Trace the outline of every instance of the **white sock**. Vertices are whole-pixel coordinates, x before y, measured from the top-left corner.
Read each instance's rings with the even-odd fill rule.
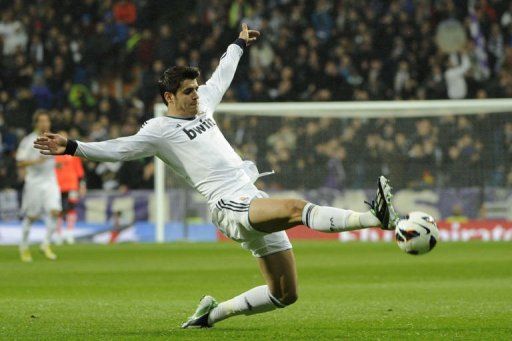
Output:
[[[380,221],[369,211],[363,213],[325,206],[318,206],[311,203],[307,203],[303,210],[302,217],[303,224],[313,229],[318,231],[330,233],[347,231],[371,227],[376,227],[381,225]]]
[[[20,244],[20,249],[23,249],[28,248],[29,244],[29,236],[31,225],[32,224],[29,218],[25,217],[22,221],[22,236]]]
[[[232,316],[234,316],[242,314],[249,315],[261,313],[273,310],[277,308],[283,308],[285,306],[272,296],[267,285],[263,285],[251,289],[227,301],[221,303],[211,311],[208,317],[208,323],[211,325]]]
[[[49,214],[45,217],[46,233],[45,238],[43,244],[44,245],[50,245],[51,243],[51,238],[56,228],[57,222],[57,217],[55,217],[50,214]]]

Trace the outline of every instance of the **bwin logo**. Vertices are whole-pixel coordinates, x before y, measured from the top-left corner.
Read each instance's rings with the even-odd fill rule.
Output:
[[[190,129],[187,129],[183,128],[183,130],[190,139],[191,140],[195,139],[196,138],[198,134],[202,134],[204,132],[208,129],[214,127],[212,126],[216,126],[216,123],[210,118],[206,118],[208,119],[201,119],[200,122],[202,123]]]

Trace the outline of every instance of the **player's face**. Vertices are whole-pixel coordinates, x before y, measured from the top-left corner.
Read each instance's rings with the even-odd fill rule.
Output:
[[[198,98],[199,100],[198,91],[198,84],[196,79],[193,80],[187,79],[182,81],[181,85],[174,97],[174,104],[176,109],[179,113],[189,116],[196,115],[198,111]]]
[[[36,123],[35,127],[38,132],[49,132],[51,125],[50,119],[48,115],[40,115],[37,120]]]

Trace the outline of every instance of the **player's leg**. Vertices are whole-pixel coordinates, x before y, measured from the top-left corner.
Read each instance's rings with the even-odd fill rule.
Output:
[[[22,221],[22,235],[20,243],[20,248],[28,248],[29,244],[29,236],[31,227],[34,221],[38,218],[34,216],[25,216]]]
[[[297,299],[297,276],[294,256],[292,250],[290,249],[259,258],[258,259],[261,272],[266,281],[267,285],[262,285],[251,289],[227,301],[221,303],[211,311],[208,317],[208,325],[212,325],[227,318],[238,315],[251,315],[271,311],[279,308],[283,308],[294,303]]]
[[[219,304],[210,296],[203,297],[196,311],[182,327],[210,327],[215,323],[229,317],[242,314],[249,315],[261,313],[284,307],[294,302],[297,297],[297,279],[295,265],[295,261],[292,250],[292,246],[285,232],[283,231],[267,234],[256,231],[248,224],[248,209],[241,211],[224,209],[213,209],[212,216],[214,221],[224,234],[230,238],[239,242],[243,248],[252,252],[253,256],[257,257],[261,271],[266,281],[266,285],[261,285],[251,289],[233,298]],[[267,196],[264,192],[258,192],[257,197]],[[218,224],[219,220],[223,224]]]
[[[23,262],[32,262],[32,258],[29,247],[29,236],[31,227],[34,221],[38,218],[34,216],[25,216],[22,221],[22,234],[20,243],[19,247],[20,257]]]
[[[272,296],[278,302],[274,302],[276,306],[281,307],[290,305],[296,302],[298,298],[298,283],[296,265],[294,254],[292,249],[287,250],[272,254],[258,259],[261,273],[265,279],[270,292]]]
[[[75,208],[77,203],[78,197],[78,193],[70,193],[68,198],[68,202],[66,218],[66,234],[65,232],[66,240],[67,244],[74,244],[75,241],[74,236],[74,229],[77,219],[77,214]]]
[[[297,299],[297,275],[295,262],[293,251],[289,249],[258,258],[261,273],[265,279],[267,284],[255,287],[235,297],[221,303],[217,303],[213,297],[209,296],[203,297],[195,313],[187,322],[182,325],[183,328],[194,327],[211,327],[216,323],[233,316],[242,315],[252,315],[266,312],[285,307],[294,303]]]
[[[44,208],[45,216],[46,234],[44,240],[40,247],[41,251],[44,253],[45,257],[51,260],[56,260],[57,257],[50,247],[51,241],[52,236],[56,228],[57,220],[62,210],[61,193],[57,184],[58,183],[50,183],[45,187],[46,191],[44,199]]]
[[[340,232],[371,227],[380,227],[384,229],[393,229],[398,218],[391,204],[391,188],[387,179],[381,176],[378,182],[378,188],[376,197],[370,206],[370,210],[366,212],[359,212],[331,207],[314,205],[303,200],[293,199],[255,198],[251,203],[249,210],[249,217],[251,225],[255,230],[268,233],[284,230],[298,225],[303,224],[313,229],[323,232]]]
[[[57,223],[57,220],[60,215],[60,210],[52,209],[49,213],[45,215],[46,233],[43,242],[40,247],[41,252],[45,255],[45,257],[51,260],[56,260],[57,258],[56,254],[53,251],[50,246],[51,244],[51,240],[52,236],[55,231]]]
[[[61,245],[66,234],[64,229],[63,228],[63,221],[67,218],[68,204],[68,192],[61,192],[61,202],[62,210],[59,215],[56,226],[55,235],[56,244]]]
[[[257,230],[263,232],[270,233],[294,227],[303,224],[313,229],[323,232],[339,232],[364,228],[369,227],[376,227],[381,225],[380,221],[369,211],[365,212],[357,212],[349,210],[325,206],[318,206],[303,200],[297,199],[289,199],[257,198],[252,201],[249,212],[250,219],[252,227]]]
[[[22,221],[22,232],[21,239],[19,247],[20,257],[22,261],[27,262],[32,262],[32,257],[29,248],[29,236],[31,228],[33,222],[37,220],[42,208],[41,203],[38,199],[42,194],[38,186],[29,186],[25,183],[22,194],[21,213],[24,217]]]
[[[52,209],[45,217],[46,232],[45,237],[43,243],[44,244],[50,245],[51,243],[52,237],[56,229],[57,223],[57,221],[61,213],[61,211],[60,210]]]
[[[64,235],[63,228],[63,220],[66,214],[65,210],[63,210],[57,219],[56,227],[54,235],[55,243],[57,245],[62,245],[63,243],[63,233]]]

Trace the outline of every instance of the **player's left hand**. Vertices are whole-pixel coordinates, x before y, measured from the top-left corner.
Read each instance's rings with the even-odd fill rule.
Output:
[[[46,155],[60,155],[64,154],[66,148],[67,142],[67,138],[57,134],[49,133],[45,132],[42,136],[37,137],[33,144],[34,148],[39,149],[41,154]]]
[[[243,22],[242,26],[242,30],[239,35],[239,39],[240,38],[246,41],[246,46],[249,46],[253,44],[259,38],[260,34],[260,32],[256,30],[249,30],[247,24]]]

